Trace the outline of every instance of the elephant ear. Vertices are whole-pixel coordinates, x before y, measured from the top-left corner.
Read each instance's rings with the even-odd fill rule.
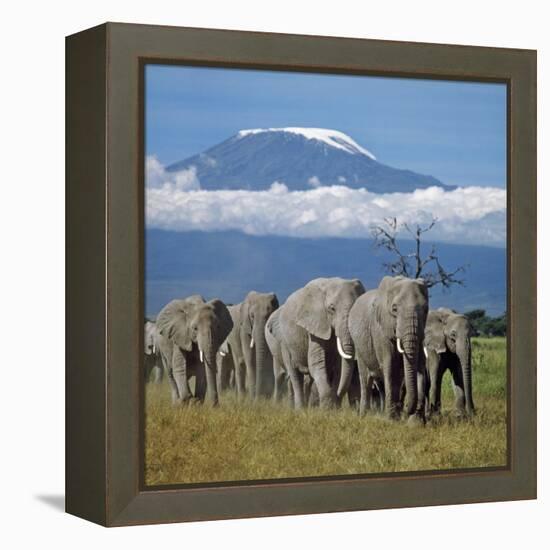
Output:
[[[360,279],[355,278],[351,280],[351,281],[358,296],[363,294],[367,291]]]
[[[268,294],[270,295],[271,300],[271,304],[273,308],[273,310],[277,310],[280,306],[278,298],[276,294],[272,292]]]
[[[317,284],[309,284],[300,290],[298,298],[298,306],[296,314],[296,324],[303,328],[309,333],[320,339],[327,340],[331,338],[332,329],[326,308],[324,291]]]
[[[265,330],[269,332],[275,339],[280,340],[280,324],[279,322],[280,310],[276,309],[270,316],[267,321]]]
[[[227,338],[234,326],[232,318],[230,313],[227,307],[221,300],[217,299],[212,300],[207,303],[212,307],[217,318],[220,324],[220,331],[222,336],[224,340]]]
[[[191,333],[189,324],[191,317],[197,306],[204,304],[204,300],[198,294],[184,300],[174,300],[165,306],[158,316],[157,323],[157,328],[159,333],[178,345],[181,348],[187,351],[191,351],[192,345]]]
[[[443,353],[447,350],[444,331],[444,323],[439,312],[440,311],[429,311],[424,336],[424,346],[429,349],[433,349],[438,353]]]

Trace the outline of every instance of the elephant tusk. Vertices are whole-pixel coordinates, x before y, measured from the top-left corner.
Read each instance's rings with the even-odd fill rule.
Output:
[[[156,346],[157,345],[153,344],[153,354],[157,353],[156,352]]]
[[[254,338],[251,338],[250,344],[250,348],[253,348],[254,346]]]
[[[220,350],[219,352],[222,357],[225,357],[227,354],[224,352]]]
[[[400,338],[397,338],[397,349],[400,354],[404,354],[404,349],[402,347]]]
[[[428,357],[428,352],[426,346],[423,346],[424,354],[427,359]]]
[[[204,359],[203,356],[203,352],[200,348],[199,350],[199,355],[201,364],[202,363],[204,362],[203,359]]]
[[[353,359],[353,356],[345,353],[342,347],[340,339],[337,336],[337,348],[339,353],[342,358],[347,359]]]

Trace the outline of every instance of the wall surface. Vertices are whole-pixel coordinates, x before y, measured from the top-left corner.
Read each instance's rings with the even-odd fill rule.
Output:
[[[407,533],[431,529],[430,535],[424,533],[416,544],[453,549],[468,545],[497,548],[540,547],[539,541],[548,538],[548,517],[550,509],[550,483],[548,478],[550,378],[543,356],[539,356],[539,497],[538,501],[232,521],[105,530],[62,513],[64,475],[64,36],[109,20],[189,26],[539,49],[539,278],[542,282],[550,277],[550,257],[542,249],[550,234],[550,221],[543,221],[540,212],[550,210],[550,198],[542,183],[550,171],[549,158],[542,153],[550,148],[550,49],[544,3],[531,0],[521,2],[473,1],[454,3],[431,1],[356,2],[286,1],[267,3],[242,0],[188,2],[98,1],[81,3],[23,1],[4,5],[2,43],[1,127],[3,170],[0,205],[0,231],[4,261],[0,272],[2,353],[4,373],[0,387],[0,410],[3,421],[0,448],[2,540],[12,541],[11,548],[42,544],[63,548],[157,548],[165,544],[199,548],[221,547],[264,548],[311,546],[330,548],[357,543],[374,549],[390,541],[390,549],[405,545]],[[550,293],[539,292],[540,332],[550,327]]]

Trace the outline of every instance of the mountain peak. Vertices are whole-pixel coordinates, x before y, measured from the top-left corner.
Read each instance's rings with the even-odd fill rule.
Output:
[[[359,154],[364,155],[376,161],[376,157],[372,153],[355,142],[351,137],[344,133],[336,130],[321,128],[297,127],[286,127],[284,128],[268,128],[246,129],[238,132],[237,137],[242,138],[251,135],[268,132],[277,133],[288,133],[301,136],[309,140],[316,140],[335,148],[346,151],[351,154]]]
[[[229,189],[268,190],[274,182],[284,183],[290,191],[307,190],[321,186],[339,185],[355,189],[364,188],[373,193],[411,192],[416,189],[423,189],[434,186],[451,189],[432,176],[419,174],[409,170],[393,168],[377,161],[371,153],[356,143],[349,135],[337,130],[318,128],[287,127],[283,128],[266,128],[244,129],[202,152],[172,164],[165,168],[169,173],[192,169],[200,182],[200,187],[205,190]]]

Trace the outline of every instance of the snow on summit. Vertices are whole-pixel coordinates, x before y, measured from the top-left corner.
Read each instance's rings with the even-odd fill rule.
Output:
[[[332,147],[343,150],[351,154],[362,154],[376,161],[376,157],[369,151],[358,144],[350,137],[344,133],[336,130],[317,128],[285,127],[287,128],[268,128],[248,129],[239,131],[237,135],[240,138],[250,135],[268,132],[284,132],[299,135],[308,139],[320,141]]]

